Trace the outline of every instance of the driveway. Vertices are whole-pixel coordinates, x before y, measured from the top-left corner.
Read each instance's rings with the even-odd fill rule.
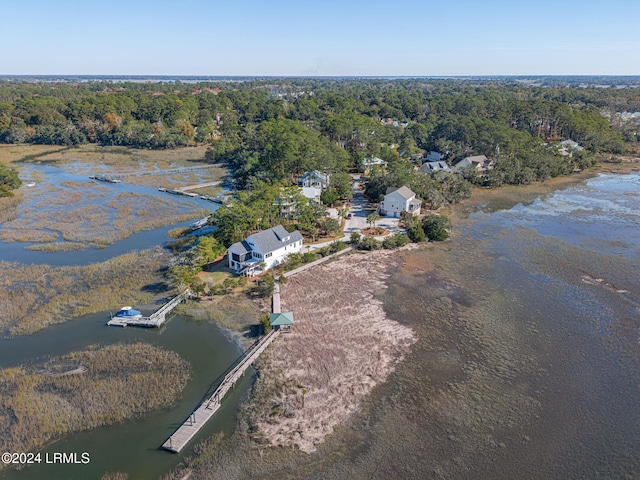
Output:
[[[370,227],[366,220],[368,215],[372,212],[375,206],[368,203],[364,194],[364,186],[360,176],[354,176],[353,191],[353,197],[349,213],[352,213],[352,218],[345,221],[344,232],[347,237],[354,232],[361,233],[362,230]],[[398,226],[399,218],[386,217],[382,217],[376,222],[376,226],[384,227],[392,233],[401,232],[406,231]],[[382,240],[385,237],[375,237]]]
[[[354,176],[354,182],[352,188],[353,196],[349,211],[352,215],[352,219],[346,219],[343,231],[347,237],[352,233],[356,232],[360,233],[361,230],[368,228],[368,225],[366,219],[368,215],[366,208],[367,202],[363,190],[364,187],[360,176]]]

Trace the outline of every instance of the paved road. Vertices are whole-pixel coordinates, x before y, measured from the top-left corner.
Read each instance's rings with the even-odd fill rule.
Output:
[[[363,190],[364,186],[360,176],[354,176],[354,182],[352,187],[353,193],[353,197],[349,211],[352,215],[352,218],[345,221],[344,230],[346,236],[348,236],[354,232],[358,232],[369,227],[366,221],[368,214],[366,210],[367,202]]]

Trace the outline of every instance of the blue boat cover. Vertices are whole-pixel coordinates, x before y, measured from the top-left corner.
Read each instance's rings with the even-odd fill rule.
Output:
[[[116,317],[131,317],[136,316],[141,314],[141,312],[133,309],[123,309],[116,313]]]

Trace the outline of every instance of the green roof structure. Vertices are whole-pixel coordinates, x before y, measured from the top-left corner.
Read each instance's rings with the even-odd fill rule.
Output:
[[[281,313],[274,313],[270,314],[270,326],[276,326],[293,325],[294,323],[293,316],[293,312],[285,312]]]

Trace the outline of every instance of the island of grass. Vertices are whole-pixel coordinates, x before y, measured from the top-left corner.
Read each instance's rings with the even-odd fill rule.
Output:
[[[189,364],[177,354],[145,343],[92,346],[84,350],[51,359],[43,363],[0,369],[0,450],[12,452],[36,452],[51,442],[71,433],[114,424],[135,418],[152,411],[168,407],[176,403],[189,380]]]

